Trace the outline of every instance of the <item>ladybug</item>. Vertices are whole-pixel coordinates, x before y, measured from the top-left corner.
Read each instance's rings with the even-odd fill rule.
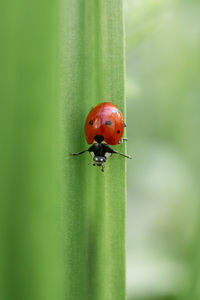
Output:
[[[93,166],[100,166],[102,171],[104,171],[104,164],[108,158],[113,154],[118,154],[127,158],[131,159],[131,157],[122,153],[116,151],[112,149],[109,145],[116,145],[128,140],[129,139],[123,138],[122,139],[124,128],[126,125],[124,122],[123,117],[120,111],[116,106],[111,103],[107,102],[103,102],[94,107],[89,113],[86,119],[85,124],[85,133],[86,139],[88,144],[93,144],[86,150],[82,151],[78,153],[72,153],[72,155],[80,155],[88,151],[93,158]]]

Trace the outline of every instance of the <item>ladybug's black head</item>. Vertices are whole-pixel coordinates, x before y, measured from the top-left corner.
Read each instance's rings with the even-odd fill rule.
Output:
[[[105,161],[106,163],[106,158],[102,156],[95,156],[93,160],[94,160],[94,164],[98,166],[101,166]]]

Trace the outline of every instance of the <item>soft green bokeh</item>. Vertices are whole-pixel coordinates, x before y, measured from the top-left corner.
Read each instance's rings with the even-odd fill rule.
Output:
[[[59,245],[55,227],[57,211],[56,199],[58,175],[56,165],[58,144],[57,140],[58,128],[57,113],[58,103],[57,90],[58,84],[55,80],[57,73],[56,61],[57,55],[56,13],[58,8],[56,1],[25,1],[21,0],[12,3],[8,1],[1,4],[1,16],[0,20],[1,34],[1,67],[0,84],[1,103],[0,118],[1,138],[0,155],[1,159],[0,174],[0,245],[0,299],[5,300],[22,299],[52,300],[56,298],[59,293],[57,268],[59,264],[57,257],[59,250]]]
[[[199,203],[200,195],[199,181],[200,151],[199,133],[200,129],[200,79],[199,75],[200,65],[200,5],[198,1],[126,0],[125,5],[126,33],[127,76],[126,81],[128,123],[129,151],[136,153],[133,162],[128,164],[127,253],[127,275],[129,299],[150,299],[179,299],[196,300],[200,299],[199,281],[200,259],[199,215],[200,211]]]
[[[124,114],[125,110],[124,81],[124,41],[122,0],[57,0],[42,1],[34,0],[20,0],[13,3],[6,1],[1,4],[1,16],[0,20],[1,36],[1,99],[0,122],[1,134],[0,201],[0,300],[124,300],[126,292],[125,279],[125,224],[126,174],[124,157],[113,156],[106,163],[104,174],[98,167],[92,167],[92,157],[87,153],[80,157],[73,157],[70,153],[89,148],[85,140],[84,131],[84,122],[91,107],[106,101],[114,102]],[[116,145],[115,149],[125,153],[125,144]]]

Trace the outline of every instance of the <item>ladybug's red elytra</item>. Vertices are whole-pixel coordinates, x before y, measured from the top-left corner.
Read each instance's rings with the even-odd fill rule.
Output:
[[[79,155],[89,151],[92,156],[94,161],[93,164],[94,165],[100,166],[102,171],[104,171],[104,167],[103,163],[107,161],[105,160],[113,154],[118,154],[130,159],[131,157],[122,153],[115,151],[107,145],[114,145],[122,143],[125,139],[126,141],[129,139],[123,138],[122,139],[124,128],[126,125],[124,122],[123,117],[120,111],[116,106],[111,103],[107,102],[102,102],[104,103],[99,104],[92,109],[89,113],[86,120],[85,125],[85,133],[86,139],[88,144],[93,144],[86,150],[82,151],[78,153],[72,153],[72,155]]]

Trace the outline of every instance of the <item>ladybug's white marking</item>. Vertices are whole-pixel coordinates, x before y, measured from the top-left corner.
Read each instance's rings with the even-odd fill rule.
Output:
[[[106,152],[104,156],[107,158],[109,158],[112,154],[113,153]]]
[[[90,152],[91,156],[94,157],[95,156],[94,152]]]

